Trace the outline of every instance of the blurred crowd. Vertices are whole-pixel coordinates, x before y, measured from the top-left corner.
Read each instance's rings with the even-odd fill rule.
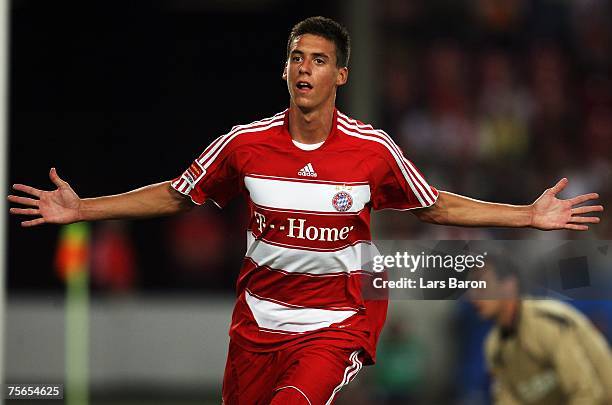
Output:
[[[485,200],[521,204],[532,201],[564,175],[570,179],[569,185],[561,197],[596,191],[605,206],[612,198],[612,29],[608,23],[612,18],[612,2],[604,0],[459,0],[451,2],[384,0],[380,4],[377,20],[379,49],[377,57],[382,60],[379,105],[380,126],[392,135],[408,156],[436,187]],[[382,338],[380,367],[374,369],[374,378],[367,379],[367,403],[387,404],[422,403],[489,404],[489,378],[485,370],[482,343],[490,326],[478,319],[470,305],[458,303],[447,318],[451,338],[425,339],[423,333],[403,331],[394,324],[388,325]],[[377,223],[378,238],[471,239],[558,238],[612,239],[612,221],[604,213],[603,221],[584,234],[565,232],[544,233],[530,230],[470,229],[424,226],[401,213],[384,213]],[[612,309],[609,301],[572,302],[590,318],[612,342]],[[433,373],[424,359],[449,344],[452,354],[445,367],[439,367]],[[397,364],[397,359],[406,358],[420,338],[420,347],[411,360]],[[431,390],[437,379],[449,382]],[[387,360],[386,354],[394,351],[393,360]],[[427,390],[418,381],[427,381]],[[399,375],[406,380],[397,385]]]
[[[530,202],[564,175],[571,180],[564,195],[597,191],[604,203],[612,197],[612,30],[608,23],[612,15],[612,2],[603,0],[564,1],[560,0],[485,0],[441,2],[386,0],[381,2],[377,24],[380,46],[377,57],[381,60],[380,106],[381,126],[395,138],[432,184],[442,189],[486,200],[513,203]],[[419,237],[437,239],[472,238],[535,238],[543,236],[529,231],[431,229],[415,228]],[[588,234],[580,237],[608,239],[612,236],[612,221],[605,220]],[[396,236],[397,220],[392,225],[381,224],[382,230]],[[573,234],[560,232],[553,235],[558,238],[579,237]]]

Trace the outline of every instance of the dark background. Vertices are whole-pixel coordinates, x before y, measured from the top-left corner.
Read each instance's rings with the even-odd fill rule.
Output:
[[[272,2],[267,6],[232,8],[195,2],[78,1],[13,1],[11,13],[10,88],[10,184],[20,182],[44,189],[52,187],[47,175],[49,167],[56,167],[60,175],[69,182],[82,198],[117,193],[177,177],[211,141],[235,125],[271,116],[288,106],[287,87],[281,78],[288,33],[294,23],[323,7],[327,2],[284,2],[282,7]],[[227,275],[211,284],[204,281],[184,283],[176,276],[163,231],[173,219],[159,219],[130,222],[127,232],[137,254],[138,277],[137,284],[146,289],[232,287],[244,249],[243,214],[241,203],[237,202],[219,214],[228,225],[219,231],[226,237]],[[61,281],[50,268],[55,253],[58,228],[50,225],[27,230],[19,229],[19,219],[11,218],[9,234],[9,290],[61,288]],[[334,17],[327,5],[325,14]]]

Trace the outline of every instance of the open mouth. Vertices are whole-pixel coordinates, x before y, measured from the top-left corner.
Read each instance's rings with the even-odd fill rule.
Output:
[[[297,86],[298,90],[308,90],[312,89],[312,85],[310,83],[303,81],[299,81],[296,84],[296,88]]]

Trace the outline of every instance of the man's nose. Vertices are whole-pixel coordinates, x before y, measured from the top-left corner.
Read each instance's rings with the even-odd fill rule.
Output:
[[[302,63],[300,65],[299,72],[302,73],[310,74],[311,72],[311,61],[307,59],[304,59]]]

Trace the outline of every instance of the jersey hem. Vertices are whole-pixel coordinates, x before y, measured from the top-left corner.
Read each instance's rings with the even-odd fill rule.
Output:
[[[280,351],[292,347],[300,345],[307,345],[312,342],[318,344],[326,344],[337,348],[351,350],[362,350],[364,353],[364,365],[375,365],[375,350],[367,348],[365,344],[358,342],[362,339],[354,335],[345,333],[347,331],[336,331],[328,329],[321,330],[299,335],[295,338],[280,344],[276,344],[272,347],[264,348],[258,347],[241,335],[229,332],[230,341],[239,346],[244,350],[256,353],[268,353]],[[339,337],[330,337],[335,334]]]

